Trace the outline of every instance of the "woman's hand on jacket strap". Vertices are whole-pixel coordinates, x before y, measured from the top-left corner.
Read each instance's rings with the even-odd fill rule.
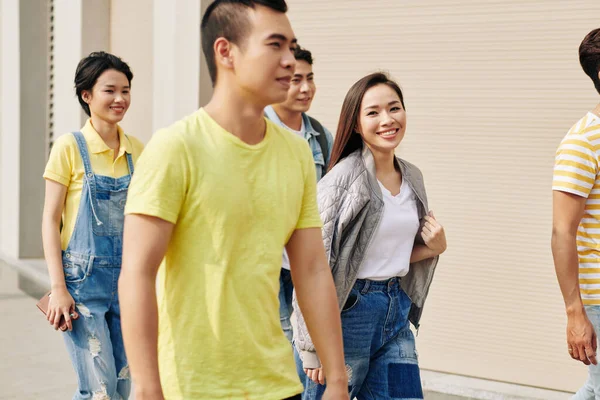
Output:
[[[443,227],[436,219],[432,211],[430,211],[428,215],[424,217],[425,222],[424,223],[421,230],[421,235],[424,241],[425,245],[435,253],[435,255],[440,255],[446,250],[447,246],[445,232]]]

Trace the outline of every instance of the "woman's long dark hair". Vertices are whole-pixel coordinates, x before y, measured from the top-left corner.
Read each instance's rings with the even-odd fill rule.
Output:
[[[340,117],[334,142],[328,170],[330,170],[340,161],[358,149],[361,149],[363,145],[362,137],[356,131],[359,121],[360,109],[364,95],[371,88],[380,84],[385,84],[394,90],[398,95],[404,109],[405,109],[402,91],[397,83],[390,79],[388,75],[379,71],[366,76],[355,83],[348,92],[344,100],[341,110]]]

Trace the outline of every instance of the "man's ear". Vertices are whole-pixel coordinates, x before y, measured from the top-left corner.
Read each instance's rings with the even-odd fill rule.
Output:
[[[214,47],[215,59],[216,63],[220,65],[225,68],[232,69],[234,64],[233,56],[232,51],[232,43],[224,37],[220,37],[215,40]]]

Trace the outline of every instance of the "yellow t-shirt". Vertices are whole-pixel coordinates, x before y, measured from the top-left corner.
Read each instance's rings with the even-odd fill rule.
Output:
[[[68,188],[62,217],[63,227],[61,234],[61,248],[66,250],[74,229],[80,202],[84,176],[84,166],[75,137],[70,133],[61,136],[54,142],[43,177],[61,184]],[[129,135],[125,135],[119,126],[118,130],[120,138],[120,146],[118,157],[114,161],[114,151],[109,148],[91,124],[90,118],[81,130],[86,141],[92,168],[95,174],[117,178],[130,174],[125,153],[131,153],[134,164],[144,148],[143,144],[137,139]]]
[[[316,200],[315,168],[311,152],[305,140],[267,121],[266,135],[259,144],[250,146],[220,126],[202,108],[194,114],[155,134],[140,159],[131,185],[125,213],[154,216],[176,224],[159,275],[159,366],[164,393],[168,400],[221,399],[283,399],[302,392],[293,361],[292,349],[280,326],[278,294],[282,251],[294,230],[321,226]]]

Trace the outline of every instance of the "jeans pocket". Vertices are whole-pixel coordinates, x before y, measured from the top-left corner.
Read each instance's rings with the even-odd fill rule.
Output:
[[[360,295],[357,291],[353,290],[352,290],[349,295],[342,309],[342,313],[347,312],[355,308],[358,304],[360,299]]]
[[[414,335],[408,326],[398,333],[397,339],[397,343],[400,350],[400,357],[403,359],[414,360],[414,362],[418,362],[418,354],[415,341]]]
[[[63,263],[63,270],[65,278],[65,283],[81,283],[88,277],[91,272],[91,264],[90,260],[69,260]]]

